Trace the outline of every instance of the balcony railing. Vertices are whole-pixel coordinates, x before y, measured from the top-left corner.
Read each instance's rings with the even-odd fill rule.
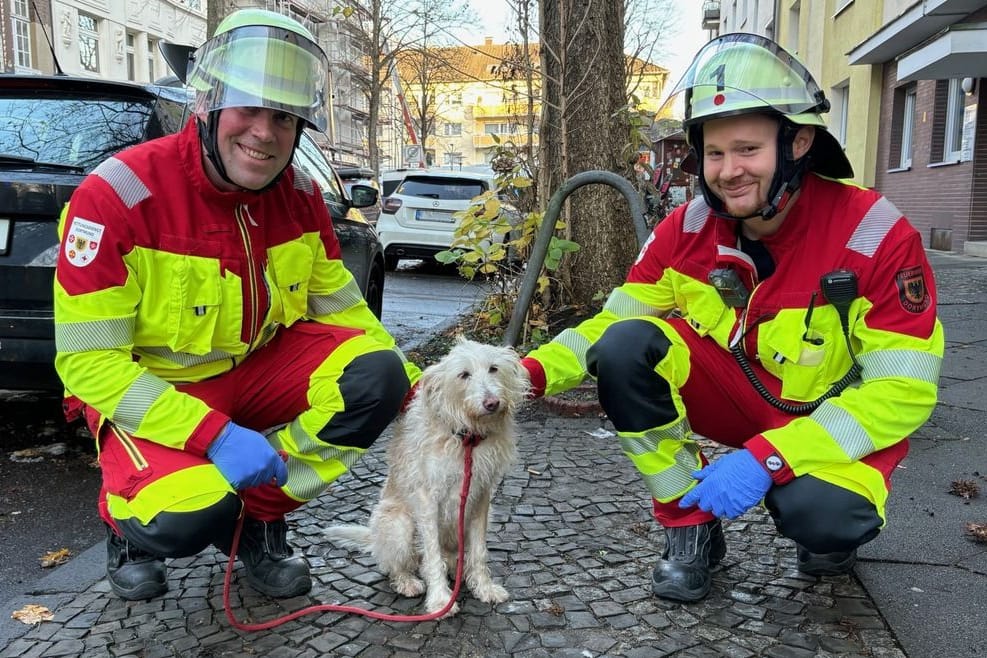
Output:
[[[719,0],[706,0],[703,5],[703,17],[702,28],[708,30],[714,30],[719,28],[720,18],[720,4]]]

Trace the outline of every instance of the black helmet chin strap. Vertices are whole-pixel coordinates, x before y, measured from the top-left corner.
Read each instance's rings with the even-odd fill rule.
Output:
[[[208,112],[206,122],[197,119],[198,132],[207,157],[223,180],[241,189],[258,193],[262,192],[276,185],[284,173],[292,164],[293,156],[286,165],[265,187],[255,190],[251,190],[230,179],[218,151],[218,122],[221,109]],[[292,157],[300,142],[301,136],[306,123],[299,118],[297,132],[292,150]]]
[[[737,216],[727,213],[723,202],[707,185],[704,176],[704,165],[702,155],[702,135],[701,126],[693,126],[690,130],[690,142],[695,145],[699,184],[705,200],[714,213],[726,219],[738,221],[759,217],[766,221],[784,211],[796,191],[800,188],[804,174],[808,167],[809,159],[806,155],[796,161],[793,150],[794,140],[800,127],[782,117],[779,123],[777,142],[777,159],[775,172],[768,193],[768,204],[756,211],[745,216]]]

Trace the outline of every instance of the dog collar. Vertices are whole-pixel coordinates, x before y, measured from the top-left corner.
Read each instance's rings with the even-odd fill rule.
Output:
[[[456,432],[456,436],[464,443],[462,444],[472,447],[477,446],[484,438],[484,437],[472,431],[465,429]]]

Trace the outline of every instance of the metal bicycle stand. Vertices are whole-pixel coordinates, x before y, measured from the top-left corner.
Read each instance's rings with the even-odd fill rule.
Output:
[[[591,170],[574,175],[566,180],[552,196],[541,222],[526,269],[520,292],[502,342],[503,346],[516,346],[524,319],[528,312],[553,234],[565,200],[573,191],[590,184],[605,184],[615,188],[623,194],[628,203],[639,246],[643,246],[650,233],[645,220],[646,211],[643,199],[626,178],[612,172],[600,170]]]

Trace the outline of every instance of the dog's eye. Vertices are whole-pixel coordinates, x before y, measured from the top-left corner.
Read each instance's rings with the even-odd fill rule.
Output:
[[[490,374],[491,373],[495,373],[498,372],[498,367],[495,365],[491,365],[489,369]]]
[[[464,370],[457,376],[461,379],[466,379],[470,378],[471,374],[468,370]]]

